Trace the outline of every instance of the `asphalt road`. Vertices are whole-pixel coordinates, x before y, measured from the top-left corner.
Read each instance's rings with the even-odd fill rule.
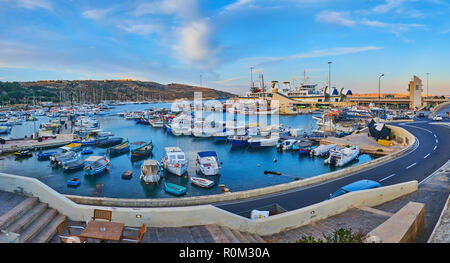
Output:
[[[407,130],[417,138],[415,146],[406,153],[395,159],[372,168],[363,171],[357,172],[341,178],[315,185],[300,188],[275,194],[267,195],[245,200],[241,200],[215,204],[216,207],[235,213],[256,209],[264,206],[276,204],[289,211],[320,202],[328,198],[329,194],[333,193],[343,186],[362,179],[368,179],[378,181],[384,186],[415,180],[422,182],[430,175],[450,159],[450,126],[431,124],[436,122],[431,121],[427,118],[417,118],[415,122],[409,122],[390,124],[398,126]],[[450,119],[446,118],[442,121],[450,124]]]

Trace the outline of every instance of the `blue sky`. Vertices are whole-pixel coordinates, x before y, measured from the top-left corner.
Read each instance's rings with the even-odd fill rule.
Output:
[[[273,80],[301,82],[305,69],[310,83],[325,85],[328,72],[328,61],[331,61],[331,79],[333,86],[351,89],[355,93],[378,92],[378,75],[385,73],[381,83],[382,91],[406,93],[407,84],[414,74],[422,78],[426,89],[428,71],[430,94],[450,94],[450,2],[442,0],[369,0],[365,1],[329,0],[110,0],[88,1],[84,0],[0,0],[0,81],[23,81],[47,79],[108,79],[129,78],[166,83],[173,82],[200,85],[200,74],[203,86],[243,94],[250,86],[250,67],[254,68],[254,79],[262,72],[267,83]]]

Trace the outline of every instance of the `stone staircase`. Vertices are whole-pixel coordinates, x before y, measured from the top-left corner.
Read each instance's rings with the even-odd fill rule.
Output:
[[[206,225],[205,227],[211,235],[216,243],[266,243],[266,241],[260,236],[256,234],[252,234],[247,232],[242,232],[226,227],[215,225]]]
[[[56,226],[63,221],[66,217],[60,213],[55,209],[48,207],[48,204],[39,202],[39,199],[35,197],[29,197],[0,217],[0,229],[20,234],[19,243],[48,243],[56,233]]]

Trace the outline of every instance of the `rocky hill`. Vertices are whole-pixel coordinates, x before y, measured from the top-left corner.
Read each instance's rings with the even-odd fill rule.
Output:
[[[161,100],[166,101],[171,101],[177,99],[194,99],[194,92],[202,92],[202,97],[206,99],[220,99],[234,97],[235,95],[230,93],[208,88],[172,83],[167,85],[154,82],[131,80],[127,79],[125,80],[57,80],[55,81],[51,80],[27,82],[0,82],[0,99],[2,104],[25,104],[32,103],[34,95],[35,101],[42,102],[46,101],[59,102],[70,102],[93,103],[103,100],[138,101],[157,101]]]

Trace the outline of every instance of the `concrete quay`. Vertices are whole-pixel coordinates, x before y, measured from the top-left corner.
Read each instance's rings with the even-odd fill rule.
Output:
[[[51,139],[39,142],[31,139],[27,140],[16,140],[6,141],[5,144],[1,144],[0,153],[13,153],[20,150],[39,150],[58,147],[66,145],[70,143],[73,139],[73,134],[58,134],[55,139]]]

